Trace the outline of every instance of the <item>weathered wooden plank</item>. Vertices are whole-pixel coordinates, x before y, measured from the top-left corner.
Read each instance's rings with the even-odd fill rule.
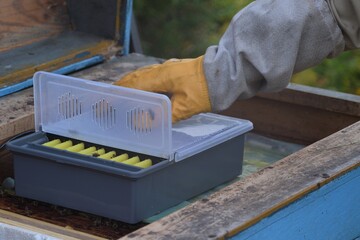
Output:
[[[213,194],[207,199],[203,199],[128,235],[122,239],[219,239],[224,239],[233,236],[303,197],[360,166],[360,121],[295,153],[264,169]]]
[[[78,32],[65,32],[60,35],[19,48],[4,52],[0,56],[0,64],[6,66],[0,69],[0,87],[7,86],[24,80],[31,77],[36,71],[44,70],[51,71],[91,57],[98,54],[106,55],[115,53],[116,48],[114,42],[110,40],[106,40],[86,34]]]
[[[11,49],[16,47],[23,46],[56,34],[66,29],[70,29],[70,22],[67,13],[66,4],[66,0],[39,0],[35,1],[23,0],[2,0],[0,3],[0,52]]]
[[[64,66],[53,71],[53,73],[62,74],[64,75],[69,74],[76,71],[79,71],[85,68],[90,67],[103,62],[104,60],[104,56],[102,55],[97,55],[92,57],[91,57],[69,65]],[[33,79],[32,77],[23,81],[1,88],[0,89],[0,97],[12,94],[12,93],[20,91],[33,86]]]
[[[0,222],[3,223],[36,232],[61,239],[66,239],[73,240],[71,239],[97,240],[106,239],[99,237],[93,235],[77,231],[70,228],[63,227],[34,219],[17,214],[8,211],[0,210]]]
[[[356,116],[360,117],[360,96],[334,91],[302,85],[296,84],[290,84],[287,88],[282,91],[274,93],[262,93],[257,95],[264,98],[297,105],[306,106],[314,108],[319,109],[345,114],[352,116]]]
[[[307,145],[317,141],[335,132],[360,120],[360,96],[341,93],[314,88],[297,85],[291,85],[279,93],[274,93],[260,94],[251,99],[245,100],[237,100],[230,108],[223,112],[223,114],[251,120],[253,122],[256,132],[292,142],[299,143]]]
[[[156,64],[163,62],[163,60],[158,58],[147,56],[140,54],[134,54],[129,55],[115,58],[113,58],[103,64],[95,66],[91,68],[80,71],[72,74],[72,76],[80,78],[98,81],[112,83],[118,80],[125,74],[131,71],[133,71],[139,68],[147,65]]]
[[[360,218],[360,193],[359,189],[360,181],[360,168],[358,167],[352,171],[323,186],[318,190],[309,194],[305,197],[287,206],[275,213],[263,219],[256,224],[230,238],[232,240],[241,240],[245,239],[250,240],[266,239],[287,240],[299,240],[308,239],[325,240],[348,239],[355,239],[360,236],[360,230],[359,226]]]
[[[0,98],[0,142],[13,136],[25,131],[29,130],[34,129],[34,107],[33,92],[32,88],[31,88],[15,93],[11,95]]]

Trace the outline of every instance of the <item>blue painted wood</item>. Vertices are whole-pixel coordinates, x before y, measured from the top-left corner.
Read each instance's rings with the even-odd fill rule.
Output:
[[[130,50],[130,45],[131,27],[131,22],[133,11],[132,12],[133,6],[133,1],[131,0],[127,0],[126,2],[125,27],[124,31],[123,48],[123,55],[128,55]]]
[[[85,68],[100,63],[104,61],[104,57],[99,55],[100,56],[95,56],[91,58],[72,64],[53,71],[54,73],[63,74],[68,74]],[[0,89],[0,97],[5,96],[24,89],[32,86],[33,84],[33,79],[31,78],[22,82],[9,86]]]
[[[286,207],[280,210],[249,228],[239,233],[231,238],[233,240],[267,240],[295,240],[299,239],[322,240],[353,240],[360,236],[360,167],[334,180],[315,191],[307,195]]]

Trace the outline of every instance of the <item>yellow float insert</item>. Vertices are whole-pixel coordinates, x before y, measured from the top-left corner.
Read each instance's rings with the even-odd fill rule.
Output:
[[[86,155],[90,155],[96,151],[96,147],[94,146],[90,147],[89,147],[83,150],[82,150],[79,152],[78,153]]]
[[[84,150],[85,145],[83,144],[85,143],[79,143],[75,145],[66,149],[67,151],[74,152],[78,152],[82,150]]]
[[[73,144],[71,140],[68,140],[64,142],[56,145],[55,144],[54,148],[59,149],[63,149],[63,150],[68,148],[72,146]]]
[[[111,151],[109,152],[108,152],[99,156],[98,158],[109,160],[114,157],[116,156],[116,152],[115,151]]]
[[[116,162],[122,162],[128,159],[129,157],[127,153],[123,153],[125,154],[122,154],[116,157],[109,159]]]
[[[105,154],[105,150],[106,149],[103,148],[99,149],[96,151],[92,153],[90,154],[95,157],[99,157],[101,155]]]
[[[133,165],[139,162],[140,162],[140,158],[138,156],[134,156],[136,157],[133,157],[127,160],[122,162],[122,163],[130,165]]]
[[[42,144],[43,146],[54,147],[56,145],[60,144],[61,142],[61,140],[59,139],[55,139],[51,141],[49,141],[47,142]]]
[[[152,161],[151,159],[148,159],[144,160],[133,165],[141,168],[146,168],[152,166]]]

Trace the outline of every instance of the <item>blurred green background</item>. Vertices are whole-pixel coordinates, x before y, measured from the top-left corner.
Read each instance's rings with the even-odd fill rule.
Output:
[[[164,58],[183,58],[196,57],[205,53],[206,48],[211,45],[217,44],[232,18],[237,12],[251,2],[251,0],[156,0],[149,1],[143,0],[134,0],[134,12],[137,22],[144,54]],[[345,92],[360,95],[360,51],[345,52],[334,59],[327,59],[320,65],[297,74],[293,76],[292,82],[312,86]]]

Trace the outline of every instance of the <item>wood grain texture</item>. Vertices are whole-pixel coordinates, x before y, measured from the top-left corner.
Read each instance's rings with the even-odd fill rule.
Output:
[[[158,64],[163,62],[163,60],[159,58],[147,56],[140,54],[133,53],[126,56],[113,58],[109,60],[103,64],[92,67],[72,74],[72,76],[80,78],[109,83],[112,83],[118,80],[127,73],[128,73],[142,67],[153,64]]]
[[[280,92],[276,93],[259,94],[255,97],[247,100],[242,100],[238,99],[230,108],[223,112],[223,114],[251,120],[253,122],[255,131],[261,134],[288,141],[307,145],[315,142],[335,132],[360,120],[360,96],[353,95],[336,92],[298,85],[290,85],[289,87]]]
[[[37,71],[52,71],[79,61],[90,58],[95,55],[114,55],[118,49],[113,41],[100,38],[78,32],[64,32],[54,37],[9,51],[5,52],[0,55],[0,62],[4,63],[7,67],[0,69],[0,87],[8,86],[15,83],[20,82],[29,78]]]
[[[230,238],[232,240],[254,240],[263,239],[286,240],[300,240],[307,239],[326,240],[349,239],[355,239],[360,236],[360,230],[359,226],[360,218],[360,191],[358,191],[360,183],[360,169],[359,167],[330,182],[319,189],[309,194],[295,202],[288,205],[271,215],[263,219],[254,225]]]
[[[11,95],[0,98],[0,142],[13,136],[25,131],[29,130],[34,129],[34,106],[33,93],[32,88],[19,92],[15,93]]]
[[[290,84],[287,88],[282,91],[274,93],[262,93],[257,95],[264,98],[298,105],[303,106],[307,106],[318,109],[321,109],[333,112],[345,114],[352,116],[360,117],[360,96],[334,91],[302,85],[296,84]]]
[[[99,240],[106,239],[100,237],[77,231],[70,228],[63,227],[41,221],[10,212],[6,211],[0,209],[0,222],[10,225],[18,227],[32,231],[48,235],[49,236],[61,239],[76,240],[74,239],[95,240]]]
[[[159,220],[124,237],[121,239],[224,239],[233,236],[283,208],[341,176],[360,166],[360,121],[293,154],[266,168],[213,194],[207,199],[203,199]]]
[[[66,29],[70,29],[70,22],[67,13],[66,4],[66,0],[2,0],[0,3],[0,52],[11,49],[16,47],[23,46],[56,34]]]

